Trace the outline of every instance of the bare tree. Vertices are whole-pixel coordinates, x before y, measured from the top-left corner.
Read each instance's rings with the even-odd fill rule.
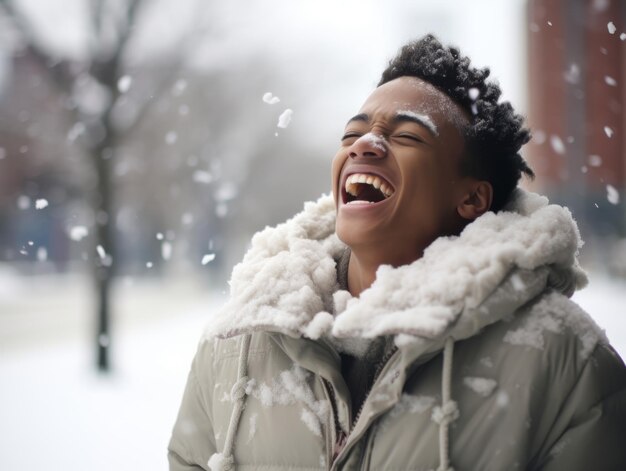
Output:
[[[276,119],[283,109],[263,103],[262,96],[268,90],[282,89],[287,107],[297,105],[291,85],[292,77],[287,80],[277,72],[283,64],[273,62],[261,40],[243,45],[223,39],[236,37],[237,31],[220,31],[219,11],[203,2],[190,2],[198,11],[187,22],[176,43],[169,43],[157,57],[144,58],[140,35],[157,7],[152,3],[139,0],[92,0],[88,7],[90,37],[86,57],[78,61],[49,50],[28,15],[19,8],[19,0],[0,0],[0,15],[3,11],[22,38],[23,52],[38,62],[43,73],[70,105],[63,107],[72,128],[68,135],[97,175],[97,184],[87,190],[95,218],[92,253],[94,281],[98,293],[97,332],[97,366],[104,372],[110,368],[109,354],[112,280],[120,268],[120,255],[129,245],[129,238],[116,247],[125,226],[116,222],[129,220],[118,216],[129,213],[116,210],[136,197],[141,201],[141,249],[154,250],[156,238],[144,238],[149,232],[156,233],[164,225],[172,235],[183,216],[197,214],[192,227],[188,222],[177,242],[189,236],[198,252],[200,241],[207,250],[221,253],[210,269],[219,277],[218,269],[225,269],[238,258],[246,243],[244,233],[253,232],[269,222],[269,212],[278,213],[282,219],[298,209],[302,200],[317,196],[320,178],[325,183],[325,165],[313,157],[317,152],[313,147],[293,152],[302,142],[280,129],[281,139],[277,139]],[[275,169],[295,175],[306,166],[307,183],[294,185]],[[135,176],[119,177],[116,170],[131,162],[139,162]],[[260,197],[266,210],[258,209]],[[134,183],[122,188],[122,180]],[[198,56],[202,66],[193,65]],[[180,78],[183,70],[188,79]],[[295,69],[292,62],[286,70]]]
[[[66,109],[79,137],[76,142],[91,163],[97,174],[97,183],[89,197],[96,219],[93,241],[93,273],[98,296],[97,329],[97,366],[100,371],[110,370],[109,347],[110,343],[111,285],[115,270],[115,257],[116,251],[113,220],[115,206],[112,181],[117,146],[139,126],[155,100],[148,99],[140,106],[133,122],[125,127],[117,126],[113,117],[114,108],[120,96],[127,89],[131,79],[125,72],[125,60],[135,29],[136,20],[144,5],[141,0],[112,1],[92,0],[89,5],[90,34],[87,57],[84,62],[79,64],[68,58],[59,57],[47,49],[34,29],[31,21],[15,2],[8,0],[0,0],[0,6],[20,34],[26,53],[40,64],[50,81],[62,95],[69,97],[73,104]],[[182,61],[182,54],[178,54],[172,61],[169,74],[161,77],[156,89],[163,89],[171,83]]]

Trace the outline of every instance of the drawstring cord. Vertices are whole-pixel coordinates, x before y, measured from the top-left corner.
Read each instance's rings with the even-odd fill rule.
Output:
[[[450,465],[449,460],[449,435],[448,437],[449,424],[457,419],[459,415],[458,407],[455,401],[451,400],[451,390],[452,366],[454,342],[453,337],[448,337],[445,342],[443,357],[442,388],[442,403],[441,407],[437,407],[433,410],[432,419],[440,425],[439,432],[439,441],[440,463],[437,471],[454,471]]]
[[[211,471],[234,471],[235,467],[233,454],[235,437],[240,418],[244,408],[246,396],[246,387],[248,382],[247,369],[248,357],[250,348],[251,334],[248,334],[243,337],[240,350],[237,378],[231,390],[231,399],[234,404],[229,423],[223,451],[212,455],[208,461],[208,465]]]
[[[237,379],[231,390],[231,399],[234,404],[229,423],[223,451],[212,455],[208,461],[208,465],[211,471],[235,471],[233,451],[234,447],[234,441],[239,421],[244,408],[246,395],[246,388],[248,380],[247,373],[247,367],[251,338],[251,334],[247,334],[243,338],[240,350]],[[442,390],[442,405],[433,410],[432,419],[440,425],[439,436],[440,465],[436,471],[454,471],[449,462],[449,424],[456,420],[459,415],[457,404],[451,398],[451,387],[454,341],[453,337],[448,337],[445,342],[443,355]]]

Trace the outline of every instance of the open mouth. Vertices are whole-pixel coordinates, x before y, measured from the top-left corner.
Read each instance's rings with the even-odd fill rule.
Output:
[[[392,196],[395,191],[391,184],[379,176],[366,173],[356,173],[348,176],[345,181],[342,193],[344,204],[361,204],[368,203],[372,204],[381,202]]]

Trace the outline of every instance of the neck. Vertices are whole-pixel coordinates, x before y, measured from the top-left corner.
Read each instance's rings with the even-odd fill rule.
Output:
[[[379,266],[384,264],[396,267],[403,265],[409,264],[421,257],[423,252],[407,254],[396,254],[382,253],[371,248],[367,249],[361,249],[354,246],[351,250],[348,268],[348,287],[349,291],[353,297],[358,297],[361,293],[372,285],[376,278],[376,272]]]

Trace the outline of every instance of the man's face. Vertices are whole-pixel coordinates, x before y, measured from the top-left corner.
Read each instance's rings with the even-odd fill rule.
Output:
[[[357,115],[348,122],[338,151],[332,164],[332,185],[337,211],[336,231],[340,239],[352,248],[374,246],[390,252],[390,264],[396,259],[418,258],[425,247],[438,237],[458,232],[460,225],[457,207],[463,196],[463,178],[459,173],[460,162],[464,149],[464,140],[460,131],[462,123],[468,122],[464,112],[448,97],[426,82],[413,77],[401,77],[379,87],[368,97]]]

